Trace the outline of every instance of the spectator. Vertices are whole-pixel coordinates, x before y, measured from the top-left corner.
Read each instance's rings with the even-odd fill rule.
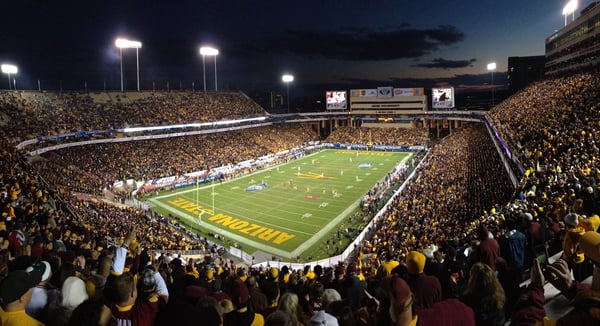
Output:
[[[447,299],[436,303],[430,308],[419,310],[415,305],[415,300],[409,286],[403,279],[396,275],[384,279],[382,283],[382,288],[389,299],[388,303],[380,308],[381,317],[380,322],[385,324],[388,319],[390,325],[399,326],[414,325],[415,323],[420,326],[438,325],[442,323],[449,326],[453,325],[472,326],[476,325],[473,310],[456,299]]]
[[[261,311],[267,307],[267,299],[264,293],[260,289],[257,283],[255,276],[250,276],[247,281],[248,285],[251,304],[254,311]]]
[[[442,301],[442,293],[441,284],[437,277],[424,274],[424,268],[426,263],[426,259],[425,255],[417,251],[410,251],[406,257],[406,263],[408,271],[408,277],[407,282],[409,285],[413,294],[416,305],[421,308],[430,308],[437,302]]]
[[[33,289],[41,280],[41,272],[34,270],[28,273],[22,270],[17,270],[9,273],[0,284],[0,301],[2,309],[0,309],[0,324],[9,326],[26,325],[45,325],[26,313],[25,308],[30,301],[32,296]]]
[[[333,316],[322,310],[317,312],[316,312],[308,322],[307,325],[310,326],[324,325],[327,326],[338,326],[339,324],[337,319]]]
[[[235,310],[224,315],[224,326],[234,325],[239,326],[259,326],[264,325],[264,318],[261,314],[255,313],[248,307],[249,297],[249,291],[245,284],[238,280],[237,280],[232,283],[230,294]]]
[[[579,216],[575,213],[571,213],[566,215],[564,220],[567,231],[563,243],[563,252],[561,258],[568,262],[570,267],[573,271],[576,280],[581,281],[585,278],[584,269],[585,256],[579,245],[580,239],[585,233],[585,229],[579,225]]]
[[[29,303],[26,308],[27,314],[39,320],[46,320],[42,314],[48,303],[48,294],[47,290],[48,282],[52,274],[51,266],[48,262],[44,261],[38,261],[31,266],[26,269],[27,272],[30,272],[34,270],[39,271],[42,275],[41,282],[37,286],[33,288],[32,293],[32,297]]]
[[[69,320],[69,326],[111,326],[115,321],[109,308],[103,304],[103,302],[96,300],[90,299],[83,302],[74,309]]]
[[[518,300],[521,290],[520,286],[522,279],[521,272],[508,264],[504,258],[500,257],[497,260],[497,277],[504,291],[506,300],[505,307],[504,311],[505,319],[509,319],[512,314],[514,306]]]
[[[478,262],[484,263],[491,267],[495,272],[496,268],[496,260],[500,255],[500,247],[496,239],[492,237],[492,236],[485,225],[481,224],[477,230],[478,238],[480,242],[477,248],[474,252],[473,260],[471,264]]]
[[[89,298],[86,290],[85,283],[79,277],[71,276],[66,279],[61,289],[61,298],[59,303],[53,303],[49,305],[46,321],[46,325],[50,326],[54,325],[59,326],[67,326],[74,310],[78,306],[83,302]]]
[[[475,313],[477,325],[493,325],[500,326],[504,325],[504,307],[506,299],[504,290],[493,271],[488,265],[479,262],[473,265],[469,274],[469,280],[467,288],[462,298],[463,302],[472,308]]]
[[[265,326],[294,326],[291,316],[289,313],[283,310],[277,310],[269,315],[265,320]]]
[[[526,249],[527,239],[525,235],[517,229],[516,222],[512,219],[509,218],[506,222],[506,226],[507,230],[501,239],[501,256],[505,258],[509,264],[518,270],[522,270],[524,267],[525,251]]]
[[[279,303],[278,310],[282,310],[287,312],[292,320],[292,325],[297,326],[305,325],[304,315],[301,307],[299,303],[298,297],[296,294],[287,292],[281,298]]]
[[[567,261],[560,259],[547,267],[550,276],[548,280],[553,285],[574,303],[574,309],[556,320],[549,320],[557,325],[597,325],[600,319],[594,312],[600,307],[598,304],[598,292],[600,281],[600,269],[597,265],[594,270],[591,287],[587,284],[582,284],[571,278]],[[544,305],[545,301],[544,296],[544,289],[543,285],[545,280],[542,270],[538,261],[534,260],[530,274],[531,282],[517,304],[512,319],[511,325],[532,325],[543,322],[545,315]]]
[[[382,262],[382,266],[385,271],[385,276],[387,276],[391,275],[392,270],[401,264],[398,260],[394,259],[394,255],[392,251],[387,251],[385,254],[385,258],[383,264]]]
[[[355,263],[350,263],[347,268],[346,273],[346,278],[343,284],[344,294],[344,298],[348,299],[348,303],[352,311],[356,311],[363,305],[364,292],[367,286],[366,282],[359,279],[357,267]]]

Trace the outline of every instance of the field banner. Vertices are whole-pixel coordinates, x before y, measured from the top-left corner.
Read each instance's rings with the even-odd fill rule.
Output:
[[[378,87],[377,90],[377,97],[386,98],[391,98],[393,95],[393,87],[389,86],[387,87]]]

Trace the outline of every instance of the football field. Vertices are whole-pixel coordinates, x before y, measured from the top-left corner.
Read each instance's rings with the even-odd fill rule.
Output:
[[[147,198],[157,210],[169,212],[184,222],[207,233],[217,234],[240,245],[242,249],[249,254],[257,251],[289,259],[314,253],[316,248],[323,248],[325,243],[347,220],[350,215],[357,210],[361,199],[377,182],[381,180],[401,162],[409,158],[410,153],[339,150],[332,149],[320,151],[289,162],[231,180],[178,189]]]

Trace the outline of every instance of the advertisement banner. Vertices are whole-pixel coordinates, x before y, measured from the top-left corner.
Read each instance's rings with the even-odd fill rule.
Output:
[[[377,90],[377,97],[387,98],[391,98],[393,95],[393,87],[389,86],[391,87],[378,87]]]
[[[354,89],[350,90],[350,97],[376,97],[377,95],[377,89]]]
[[[394,97],[407,96],[414,96],[414,89],[412,88],[394,88],[393,91],[393,95]]]

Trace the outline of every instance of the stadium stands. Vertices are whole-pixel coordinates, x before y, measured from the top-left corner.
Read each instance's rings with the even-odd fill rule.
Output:
[[[265,113],[241,94],[218,93],[210,95],[169,94],[140,94],[130,97],[95,95],[0,92],[0,111],[3,122],[0,159],[2,220],[1,224],[3,277],[27,277],[14,272],[33,264],[34,259],[46,260],[56,276],[48,281],[48,291],[60,292],[66,274],[79,276],[88,283],[88,296],[102,301],[116,313],[123,302],[117,290],[133,285],[126,273],[139,274],[136,309],[155,309],[158,325],[182,316],[208,321],[210,316],[225,314],[228,299],[235,313],[226,318],[287,318],[295,297],[284,293],[295,293],[302,312],[293,317],[301,322],[336,319],[354,325],[391,324],[391,320],[411,320],[416,314],[423,324],[452,316],[457,324],[474,324],[493,308],[459,301],[470,282],[470,266],[488,261],[491,255],[513,260],[516,251],[525,256],[525,266],[518,271],[497,262],[498,279],[504,287],[491,294],[496,310],[522,324],[532,324],[544,315],[543,307],[521,302],[507,286],[512,278],[518,285],[531,263],[531,285],[527,288],[530,298],[539,298],[544,276],[533,259],[559,250],[573,220],[567,213],[578,214],[579,227],[597,229],[598,188],[598,95],[600,74],[595,71],[552,77],[534,84],[494,108],[488,116],[525,170],[515,192],[510,184],[484,125],[470,122],[433,146],[400,197],[394,199],[391,206],[350,261],[333,267],[309,266],[298,271],[283,267],[242,268],[218,256],[217,247],[180,227],[172,218],[149,214],[133,207],[115,206],[96,200],[108,183],[129,178],[150,178],[218,166],[290,148],[314,138],[313,132],[306,124],[263,127],[225,134],[196,136],[167,141],[94,145],[51,152],[31,161],[13,147],[17,142],[43,135],[130,125],[147,125],[216,120],[261,115]],[[409,286],[408,265],[413,271],[414,265],[439,279],[444,296],[430,307],[418,310],[411,298],[420,290]],[[593,266],[588,259],[555,263],[554,277],[568,265],[577,279],[568,283],[563,274],[547,280],[570,295],[587,288],[579,282],[591,275]],[[404,144],[424,139],[422,132],[374,130],[368,135],[373,142]],[[258,291],[266,296],[267,307],[254,310],[244,281],[258,280]],[[364,132],[341,127],[330,136],[332,141],[351,143],[365,139]],[[190,260],[159,254],[166,249],[199,249],[206,258]],[[518,228],[527,238],[525,246],[519,249],[505,235]],[[575,302],[574,312],[586,318],[588,301]],[[428,259],[407,262],[410,250],[422,251]],[[0,284],[0,294],[5,298],[15,294],[5,281]],[[162,307],[154,306],[154,291],[169,298]],[[112,261],[114,271],[129,271],[119,276],[107,272]],[[53,321],[43,314],[34,316],[49,325]],[[81,309],[103,309],[92,305],[82,304]],[[352,298],[356,310],[342,300]],[[85,196],[72,196],[74,192],[91,195],[87,201]],[[506,307],[517,307],[515,316]]]

